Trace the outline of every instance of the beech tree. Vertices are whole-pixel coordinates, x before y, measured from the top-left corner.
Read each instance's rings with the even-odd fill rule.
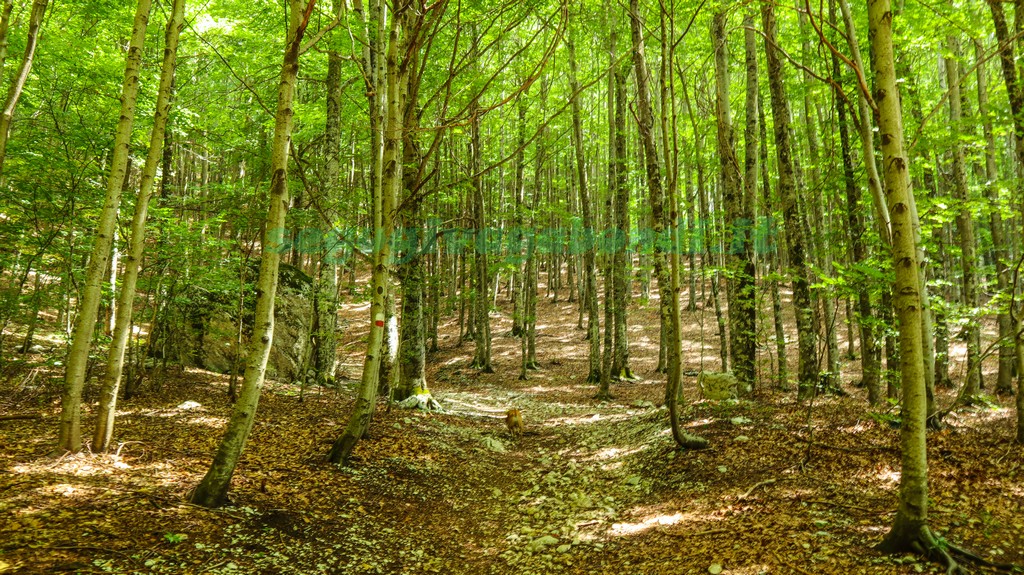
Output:
[[[289,0],[287,39],[280,75],[271,162],[270,204],[266,220],[258,283],[259,296],[257,300],[254,332],[247,355],[245,373],[239,397],[235,404],[224,435],[210,468],[190,496],[190,502],[207,507],[217,507],[226,502],[231,479],[254,423],[274,331],[274,310],[285,220],[289,201],[288,178],[288,154],[293,123],[293,108],[302,42],[316,1]]]

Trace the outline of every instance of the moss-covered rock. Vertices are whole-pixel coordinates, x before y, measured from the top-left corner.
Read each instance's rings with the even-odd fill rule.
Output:
[[[246,267],[242,316],[242,354],[238,355],[238,286],[215,288],[192,284],[186,287],[181,294],[170,302],[168,311],[165,315],[160,336],[166,338],[166,345],[157,346],[157,353],[166,353],[170,360],[220,373],[230,373],[236,357],[244,364],[245,347],[251,333],[257,295],[254,286],[259,264],[257,260]],[[282,263],[279,270],[278,285],[275,303],[275,321],[274,336],[267,368],[267,378],[291,382],[301,380],[310,350],[310,339],[313,322],[312,299],[313,280],[298,268]]]

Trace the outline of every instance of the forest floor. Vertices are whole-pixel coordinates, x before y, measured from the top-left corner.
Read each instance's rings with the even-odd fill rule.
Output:
[[[119,406],[115,454],[82,453],[53,458],[62,372],[43,356],[11,362],[0,380],[0,415],[39,414],[39,419],[0,421],[0,572],[39,573],[350,574],[395,573],[492,574],[898,574],[940,571],[918,556],[884,556],[873,550],[893,520],[899,476],[898,434],[891,411],[868,411],[864,391],[853,386],[858,362],[844,363],[844,396],[825,396],[805,405],[764,382],[751,399],[724,402],[694,401],[696,377],[685,377],[687,428],[711,441],[709,450],[677,452],[668,431],[662,376],[655,373],[658,335],[655,301],[631,310],[631,352],[636,381],[613,384],[613,401],[594,401],[595,387],[585,384],[587,350],[574,303],[541,301],[537,354],[542,368],[519,382],[519,340],[508,335],[508,314],[494,314],[494,375],[467,369],[473,342],[457,345],[458,327],[452,321],[441,326],[441,351],[429,356],[429,383],[445,412],[423,414],[380,405],[368,440],[358,443],[351,466],[338,469],[323,458],[347,421],[355,381],[348,380],[336,390],[306,390],[270,381],[265,387],[253,433],[233,480],[230,506],[212,511],[186,503],[187,495],[205,473],[229,413],[226,376],[190,369],[158,373],[135,399]],[[949,415],[946,429],[929,433],[931,523],[940,537],[971,549],[992,562],[1024,564],[1024,447],[1012,443],[1012,409],[1005,403],[959,410]],[[713,313],[687,312],[685,370],[718,367]],[[346,305],[342,372],[356,379],[365,345],[367,304]],[[515,441],[505,431],[503,413],[510,405],[523,409],[527,434]],[[764,378],[772,379],[767,350],[762,349]],[[974,573],[996,572],[990,567],[968,564]]]

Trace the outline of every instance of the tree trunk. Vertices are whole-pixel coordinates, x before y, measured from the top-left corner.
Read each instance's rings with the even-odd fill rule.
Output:
[[[860,189],[855,179],[847,116],[847,107],[839,102],[838,114],[846,203],[846,218],[851,246],[852,263],[856,266],[866,266],[868,256],[864,238],[865,227],[861,212],[861,203]],[[875,338],[873,314],[867,277],[863,277],[857,284],[857,322],[860,329],[862,381],[868,393],[868,404],[874,406],[881,401],[879,353],[878,344]],[[838,57],[833,54],[832,59],[834,77],[839,78],[841,69]],[[840,101],[838,85],[836,102]]]
[[[735,305],[739,308],[737,313],[741,321],[733,327],[733,336],[740,344],[733,349],[733,371],[742,383],[744,374],[748,374],[748,389],[753,390],[756,378],[757,312],[756,291],[756,257],[753,238],[757,217],[755,208],[756,204],[759,163],[759,125],[758,111],[760,99],[756,45],[757,34],[754,28],[754,14],[750,11],[744,16],[745,42],[746,86],[745,104],[746,122],[744,137],[745,148],[743,192],[739,202],[740,212],[738,216],[742,227],[742,255],[736,279]]]
[[[9,32],[10,18],[14,4],[13,0],[4,0],[0,13],[0,80],[4,77],[5,64],[8,55],[9,39]]]
[[[720,179],[725,210],[724,217],[724,244],[727,262],[726,296],[728,304],[729,348],[733,363],[732,370],[743,387],[753,384],[754,352],[751,326],[747,326],[752,294],[749,289],[749,282],[740,281],[746,269],[745,233],[743,220],[741,191],[743,187],[731,115],[729,89],[730,82],[728,54],[726,43],[726,12],[720,11],[713,16],[711,33],[714,50],[716,90],[717,147],[720,164]],[[723,353],[723,370],[727,369],[727,356]],[[739,304],[742,282],[743,284],[743,304]],[[723,338],[722,346],[727,345]]]
[[[378,74],[379,84],[369,87],[381,92],[386,114],[379,122],[383,127],[382,141],[383,145],[381,179],[373,189],[374,213],[374,241],[371,283],[370,327],[369,340],[356,402],[345,430],[334,443],[328,457],[329,462],[346,464],[357,442],[366,435],[375,405],[379,383],[380,367],[385,352],[383,345],[392,260],[390,237],[394,231],[398,192],[402,183],[401,147],[404,135],[401,95],[403,82],[399,68],[399,56],[414,48],[412,44],[400,46],[403,29],[403,13],[392,13],[388,32],[386,59],[382,53],[384,44],[385,8],[382,1],[374,0],[372,18],[378,28],[373,47],[374,58],[385,70]]]
[[[289,0],[289,21],[286,46],[280,76],[273,143],[271,151],[271,171],[270,200],[266,223],[257,289],[258,293],[251,337],[243,380],[238,400],[235,404],[225,433],[210,468],[190,497],[190,502],[207,507],[218,507],[226,502],[232,476],[254,423],[267,363],[274,335],[274,308],[279,267],[285,230],[285,218],[289,203],[287,167],[294,111],[293,106],[299,66],[299,53],[303,36],[316,0],[303,7],[303,0]]]
[[[109,260],[123,184],[126,176],[130,141],[138,92],[143,43],[152,0],[139,0],[134,19],[133,29],[126,60],[125,78],[122,86],[120,115],[115,135],[111,165],[103,208],[99,220],[86,274],[65,371],[65,387],[62,394],[58,449],[76,452],[81,448],[81,398],[88,358],[102,293],[102,282]]]
[[[638,0],[630,0],[630,17],[632,35],[634,72],[637,88],[638,125],[645,154],[647,182],[653,215],[653,232],[658,238],[665,230],[664,204],[665,200],[661,180],[660,167],[653,132],[653,121],[648,70],[645,58],[642,26],[638,9]],[[704,439],[687,433],[680,427],[677,401],[681,378],[681,347],[678,290],[678,280],[673,284],[664,252],[660,246],[655,248],[654,265],[659,287],[660,297],[669,304],[662,307],[662,323],[666,326],[668,366],[665,398],[668,402],[671,427],[674,439],[679,447],[691,449],[707,448],[708,442]],[[676,216],[673,212],[669,218],[674,226]],[[672,257],[678,266],[678,253]]]
[[[1007,260],[1007,245],[1001,212],[1002,206],[996,183],[999,177],[996,161],[996,145],[989,108],[987,67],[983,64],[976,69],[979,115],[982,123],[985,142],[985,175],[986,179],[985,196],[990,205],[989,227],[992,239],[992,259],[994,264],[998,292],[1006,295],[1009,285],[1009,274]],[[1014,368],[1014,337],[1010,315],[1004,307],[997,312],[998,337],[1000,341],[998,349],[998,369],[995,390],[998,394],[1013,393],[1012,379]],[[984,56],[984,49],[980,42],[974,42],[976,60],[980,62]]]
[[[798,398],[802,400],[810,398],[814,392],[818,377],[818,368],[816,354],[816,336],[813,326],[813,313],[808,282],[808,273],[805,257],[805,241],[797,202],[795,180],[792,161],[789,106],[784,84],[784,68],[777,42],[776,25],[773,5],[766,3],[761,8],[763,29],[766,36],[767,70],[771,94],[779,178],[778,186],[780,200],[782,204],[789,258],[789,269],[787,275],[792,279],[793,291],[793,302],[796,312],[799,354],[799,387]]]
[[[966,328],[967,336],[967,368],[966,379],[961,397],[969,401],[979,394],[981,375],[980,325],[976,316],[979,303],[977,280],[977,259],[972,217],[967,204],[968,200],[967,179],[963,147],[960,141],[962,110],[960,86],[961,75],[959,69],[960,46],[958,39],[952,35],[948,40],[952,57],[946,60],[946,72],[949,101],[949,114],[951,133],[953,163],[953,183],[954,197],[959,205],[956,218],[956,226],[961,252],[962,291],[963,303],[967,307],[969,318]]]
[[[619,237],[614,252],[613,272],[614,290],[613,317],[615,334],[611,377],[622,380],[634,379],[629,364],[629,352],[627,324],[628,320],[629,285],[628,268],[630,227],[629,222],[629,188],[627,184],[626,133],[627,102],[626,89],[626,82],[630,72],[629,67],[624,64],[615,69],[615,151],[614,212],[614,227]]]
[[[901,440],[901,468],[899,505],[892,529],[879,546],[881,550],[891,553],[934,548],[934,543],[927,525],[928,492],[926,438],[927,403],[923,364],[924,358],[921,331],[922,305],[912,212],[907,160],[903,147],[903,127],[893,59],[892,30],[892,13],[889,0],[871,0],[869,4],[869,25],[874,55],[875,101],[878,107],[878,127],[882,144],[884,174],[892,228],[892,248],[895,273],[894,306],[899,322],[900,366],[903,397]]]
[[[584,155],[584,142],[579,97],[580,90],[578,81],[575,44],[570,35],[568,43],[570,89],[573,95],[572,106],[573,139],[575,150],[577,176],[584,237],[583,253],[584,281],[585,285],[583,306],[587,316],[587,338],[589,345],[589,372],[587,378],[587,383],[599,383],[601,379],[601,359],[599,313],[597,294],[597,280],[595,256],[592,239],[592,233],[595,228],[594,218],[587,178],[586,163]]]
[[[28,31],[25,49],[21,64],[10,85],[3,109],[0,113],[0,174],[2,174],[6,155],[8,140],[15,111],[32,67],[36,47],[40,28],[48,5],[48,0],[34,0],[28,24]],[[9,15],[10,9],[5,6],[4,12]],[[3,50],[6,52],[6,42]]]
[[[140,187],[133,216],[129,243],[120,290],[117,297],[115,325],[108,353],[106,371],[102,386],[92,447],[93,452],[106,451],[112,438],[118,392],[121,382],[126,344],[131,334],[132,316],[136,286],[146,235],[145,229],[148,212],[148,203],[153,194],[157,169],[162,160],[165,130],[171,106],[171,89],[173,82],[178,41],[183,22],[184,0],[174,0],[166,27],[162,71],[148,153],[140,181]]]

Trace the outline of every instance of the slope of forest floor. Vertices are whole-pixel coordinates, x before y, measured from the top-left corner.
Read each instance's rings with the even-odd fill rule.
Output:
[[[594,401],[595,387],[584,384],[587,351],[574,303],[541,301],[537,355],[543,368],[518,381],[519,341],[508,335],[508,316],[494,314],[494,375],[467,369],[473,343],[457,344],[458,326],[442,325],[441,351],[429,356],[431,389],[446,410],[441,413],[410,412],[380,404],[369,439],[358,444],[351,467],[340,468],[324,463],[324,455],[347,421],[354,383],[351,379],[335,390],[306,390],[272,382],[265,386],[255,427],[232,484],[232,506],[210,511],[184,501],[205,472],[229,413],[226,377],[193,369],[163,372],[118,413],[116,454],[81,454],[47,457],[55,445],[61,372],[37,356],[10,364],[0,380],[0,415],[39,414],[41,419],[0,421],[0,573],[204,573],[687,574],[894,574],[938,572],[939,567],[914,556],[882,556],[873,550],[893,518],[899,474],[898,434],[891,411],[868,412],[863,391],[852,386],[857,362],[845,364],[846,395],[798,405],[790,394],[762,384],[753,399],[727,402],[692,401],[683,415],[688,428],[711,441],[708,451],[675,451],[662,407],[663,377],[655,373],[658,335],[655,302],[635,308],[631,321],[632,366],[639,379],[613,385],[614,401]],[[945,429],[929,434],[932,524],[940,537],[970,548],[994,562],[1024,565],[1024,447],[1012,443],[1012,410],[995,404],[953,412]],[[697,312],[687,314],[686,371],[715,366],[717,343]],[[342,372],[356,379],[365,339],[366,304],[346,305]],[[502,415],[510,405],[523,409],[527,432],[519,441],[507,436]],[[686,394],[692,400],[696,378],[686,377]],[[995,572],[975,564],[975,573]]]

